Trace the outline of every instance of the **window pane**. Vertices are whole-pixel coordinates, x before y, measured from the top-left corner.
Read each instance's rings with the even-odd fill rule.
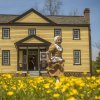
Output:
[[[10,54],[9,56],[10,52],[8,51],[3,50],[3,65],[9,65],[9,61],[10,57],[9,59]]]
[[[74,64],[80,64],[80,51],[78,50],[79,51],[74,51]]]
[[[61,29],[55,29],[55,34],[54,32],[55,35],[53,36],[61,36]]]
[[[74,31],[73,36],[74,39],[79,39],[80,37],[79,38],[80,34],[80,30],[74,30],[73,33]]]
[[[36,34],[36,30],[34,29],[29,29],[29,35],[35,35]]]
[[[75,63],[79,63],[79,58],[75,58],[74,61]]]
[[[4,28],[3,31],[3,38],[9,38],[9,36],[10,32],[9,34],[10,29],[6,28]]]
[[[79,52],[76,51],[74,54],[74,57],[77,58],[79,57]]]

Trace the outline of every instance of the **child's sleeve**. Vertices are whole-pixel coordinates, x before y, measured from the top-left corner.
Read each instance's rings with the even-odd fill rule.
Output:
[[[48,53],[53,53],[55,50],[55,46],[53,45],[52,44],[49,48]]]

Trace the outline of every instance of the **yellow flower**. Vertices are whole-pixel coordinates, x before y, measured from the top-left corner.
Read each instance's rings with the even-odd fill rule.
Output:
[[[100,96],[95,96],[95,98],[96,100],[100,100]]]
[[[64,92],[65,92],[68,87],[66,86],[68,85],[63,85],[61,91]]]
[[[24,88],[24,84],[22,83],[19,84],[19,89],[23,89]]]
[[[12,78],[12,75],[10,74],[4,74],[2,75],[5,79],[8,78]]]
[[[9,74],[8,73],[7,78],[11,78],[13,77]]]
[[[21,76],[22,72],[23,71],[18,71],[18,75],[19,73]]]
[[[85,83],[80,83],[80,86],[83,87],[85,86]]]
[[[61,83],[59,82],[60,83],[56,83],[54,88],[57,89],[61,88]]]
[[[84,75],[88,74],[86,73],[88,72],[83,72]]]
[[[78,93],[79,92],[75,89],[73,89],[72,92],[74,95],[77,95]]]
[[[90,80],[90,77],[86,77],[87,80]]]
[[[49,83],[53,83],[53,80],[48,80]]]
[[[91,79],[94,80],[97,78],[94,76],[92,76]]]
[[[70,95],[78,95],[78,91],[76,89],[72,89],[72,92],[71,90]]]
[[[99,84],[100,82],[100,80],[96,80],[96,83]]]
[[[11,91],[7,92],[8,97],[9,96],[12,96],[14,93]]]
[[[77,100],[73,97],[71,97],[66,100]]]
[[[18,80],[18,83],[21,83],[21,80]]]
[[[49,93],[47,94],[51,93],[51,90],[47,90],[46,93]]]
[[[8,87],[7,85],[3,85],[3,87],[6,91]]]
[[[52,96],[56,98],[57,98],[61,95],[57,93]]]
[[[14,86],[10,87],[14,90],[16,90],[16,87]]]
[[[29,80],[29,83],[33,83],[33,80]]]
[[[44,84],[44,88],[49,88],[49,84]]]
[[[60,76],[60,82],[62,82],[66,81],[66,76],[65,78],[62,74],[62,76]]]
[[[100,73],[100,70],[96,70],[97,73]]]

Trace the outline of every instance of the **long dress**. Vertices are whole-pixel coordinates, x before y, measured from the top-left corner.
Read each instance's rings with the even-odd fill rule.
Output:
[[[59,76],[57,77],[64,75],[64,64],[62,64],[58,62],[54,63],[52,63],[51,66],[49,66],[47,67],[51,69],[48,70],[48,74],[51,76]],[[52,44],[49,48],[48,53],[49,53],[53,56],[58,57],[62,57],[62,52],[64,51],[58,51],[58,50],[54,44]],[[49,64],[48,63],[48,65],[49,65]],[[53,67],[53,68],[52,69],[52,67]]]

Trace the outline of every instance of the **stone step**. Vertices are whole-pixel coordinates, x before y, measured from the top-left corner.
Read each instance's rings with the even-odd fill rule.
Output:
[[[27,72],[31,75],[29,76],[39,76],[40,75],[39,71],[29,71]]]

